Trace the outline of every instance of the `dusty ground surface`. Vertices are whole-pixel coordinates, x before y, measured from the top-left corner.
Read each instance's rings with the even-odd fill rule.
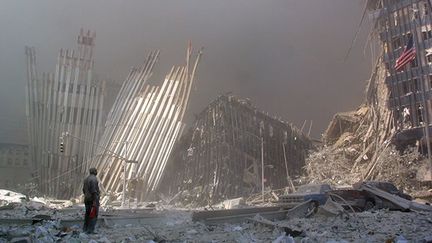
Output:
[[[432,243],[432,212],[406,212],[383,210],[375,210],[356,213],[344,213],[338,216],[325,216],[319,213],[309,218],[299,218],[292,215],[283,220],[274,222],[263,219],[258,213],[253,219],[248,219],[241,223],[232,224],[228,223],[215,225],[208,225],[203,222],[192,222],[192,213],[198,209],[182,209],[171,206],[156,203],[135,209],[114,209],[110,208],[101,211],[99,217],[104,219],[99,222],[96,229],[97,233],[89,235],[82,232],[82,226],[84,211],[83,205],[75,205],[68,201],[54,204],[48,200],[38,199],[24,199],[21,194],[12,194],[8,192],[1,198],[0,213],[0,243],[22,238],[28,240],[23,242],[167,242],[275,242],[279,243],[292,242],[422,242],[428,238]],[[31,225],[32,219],[39,215],[48,216],[51,220],[38,221]],[[286,237],[285,232],[291,234],[292,238]]]
[[[166,210],[162,217],[154,218],[151,224],[124,224],[98,225],[97,234],[89,235],[82,233],[80,225],[65,228],[61,227],[59,221],[48,221],[30,226],[0,225],[0,242],[9,242],[12,238],[21,237],[27,237],[36,242],[275,242],[290,242],[286,237],[284,241],[276,241],[285,231],[285,227],[304,232],[299,236],[294,237],[295,242],[395,242],[404,238],[410,242],[421,242],[428,237],[432,237],[432,213],[426,213],[390,211],[386,210],[371,211],[334,217],[317,216],[312,218],[295,218],[274,222],[277,226],[266,225],[251,221],[238,224],[227,224],[211,226],[198,222],[191,222],[191,211]],[[2,215],[7,211],[9,215],[20,216],[21,212],[15,210],[3,210]],[[73,214],[78,219],[83,216],[80,212]]]

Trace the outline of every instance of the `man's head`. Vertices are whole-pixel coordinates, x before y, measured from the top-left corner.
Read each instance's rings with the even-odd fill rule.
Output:
[[[89,170],[90,174],[97,175],[97,169],[95,168],[90,168]]]

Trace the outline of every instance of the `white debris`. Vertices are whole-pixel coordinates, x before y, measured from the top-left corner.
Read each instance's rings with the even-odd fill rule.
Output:
[[[42,198],[34,197],[29,201],[36,203],[42,204],[43,205],[47,205],[47,202]]]
[[[233,229],[233,231],[241,231],[244,229],[240,226],[235,226]]]
[[[241,197],[233,199],[225,200],[222,204],[225,209],[231,209],[240,208],[245,205],[245,201],[243,197]]]
[[[190,229],[192,230],[189,230],[185,233],[190,234],[198,234],[198,231],[194,229]]]
[[[79,235],[79,239],[85,241],[86,241],[90,238],[89,237],[86,233],[80,233]]]
[[[400,235],[398,236],[397,236],[395,240],[396,240],[396,243],[408,243],[409,241],[407,239],[406,240],[404,236]]]
[[[285,231],[284,233],[271,243],[295,243],[294,239],[289,235],[286,235]]]
[[[9,205],[7,204],[16,203],[20,203],[24,202],[27,198],[24,194],[19,193],[8,190],[2,189],[0,189],[0,206]]]
[[[97,242],[102,243],[111,243],[111,241],[105,236],[103,237],[98,239]]]

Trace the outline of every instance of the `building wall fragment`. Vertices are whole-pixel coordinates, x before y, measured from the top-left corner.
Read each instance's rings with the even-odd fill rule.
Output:
[[[196,58],[192,60],[193,54],[191,45],[188,47],[185,66],[174,66],[166,76],[161,86],[157,86],[148,84],[159,55],[159,51],[151,52],[141,68],[133,69],[124,82],[108,115],[104,132],[100,141],[97,154],[92,164],[98,168],[101,183],[107,192],[114,193],[121,193],[125,187],[126,191],[125,198],[141,200],[149,199],[157,189],[165,169],[166,164],[175,142],[183,130],[184,125],[182,121],[188,104],[196,70],[201,56],[201,50],[197,53]]]
[[[262,168],[261,151],[263,151],[264,165],[264,189],[278,189],[290,186],[294,177],[300,175],[308,150],[312,148],[312,141],[294,126],[260,111],[255,107],[248,100],[229,95],[222,95],[215,100],[197,116],[196,121],[192,128],[178,144],[176,150],[171,158],[164,182],[164,190],[173,195],[182,191],[188,191],[195,202],[199,204],[210,204],[224,199],[250,195],[261,191],[262,186]],[[260,145],[263,138],[263,147]]]
[[[1,188],[13,190],[18,188],[20,186],[24,186],[24,184],[31,182],[31,173],[29,157],[29,146],[25,145],[18,144],[4,143],[0,143],[0,186]]]
[[[61,49],[58,54],[56,67],[54,72],[38,73],[36,66],[35,48],[26,47],[27,64],[26,107],[26,112],[28,123],[31,162],[33,175],[33,179],[38,182],[42,193],[59,198],[69,198],[80,193],[80,187],[76,186],[87,172],[88,165],[95,151],[94,144],[98,141],[102,120],[102,114],[104,98],[104,82],[97,81],[93,76],[93,69],[94,65],[93,52],[95,41],[95,33],[81,31],[77,40],[78,50],[66,49]],[[61,142],[64,147],[63,151],[59,150]],[[73,137],[63,137],[66,132]]]
[[[387,71],[386,80],[390,93],[388,101],[388,105],[393,114],[393,120],[396,131],[394,138],[394,142],[399,146],[413,145],[419,141],[424,144],[425,133],[431,133],[424,130],[426,123],[429,130],[432,117],[431,98],[432,100],[432,57],[431,53],[432,41],[432,9],[430,1],[426,0],[382,0],[378,1],[368,1],[368,8],[374,13],[375,29],[380,39],[383,51],[383,61]],[[416,53],[413,60],[400,70],[395,69],[396,61],[402,54],[411,37],[413,40]]]

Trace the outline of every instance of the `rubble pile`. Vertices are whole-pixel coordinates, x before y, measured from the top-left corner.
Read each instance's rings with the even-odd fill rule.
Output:
[[[23,194],[7,190],[1,189],[0,190],[0,207],[7,207],[10,205],[18,204],[27,199],[27,197]]]
[[[65,227],[61,225],[60,220],[56,221],[45,221],[33,225],[21,226],[23,225],[0,226],[0,242],[14,242],[18,240],[28,240],[22,242],[71,242],[75,243],[84,242],[107,242],[154,242],[151,240],[156,239],[152,231],[147,231],[145,226],[134,226],[131,224],[124,226],[108,227],[104,226],[98,227],[98,234],[87,234],[82,232],[80,224],[74,225],[70,227]]]
[[[86,234],[82,232],[83,208],[76,205],[68,208],[54,209],[52,205],[68,205],[62,201],[51,201],[41,198],[28,199],[25,195],[1,189],[3,202],[15,203],[12,209],[3,208],[0,212],[0,242],[132,242],[283,242],[396,242],[399,238],[417,242],[431,237],[429,229],[432,225],[432,220],[429,212],[404,212],[384,210],[376,210],[357,213],[348,213],[339,205],[335,202],[336,207],[320,206],[318,211],[307,218],[301,210],[309,210],[308,207],[296,207],[282,213],[285,217],[268,220],[265,212],[249,214],[245,217],[241,214],[223,212],[224,218],[216,215],[217,210],[209,209],[200,211],[213,215],[213,222],[215,218],[219,219],[219,223],[210,223],[209,219],[194,220],[193,214],[197,209],[178,209],[161,202],[152,203],[154,209],[145,209],[141,208],[117,210],[102,210],[95,234]],[[241,208],[245,202],[243,197],[223,202],[223,207],[235,210],[255,210],[260,207],[248,208]],[[43,206],[36,208],[28,208],[30,202],[38,202]],[[24,224],[21,220],[32,219],[34,220]],[[282,211],[269,206],[276,213]]]
[[[431,235],[429,230],[432,225],[432,220],[429,214],[412,212],[407,213],[384,210],[358,213],[354,215],[346,215],[333,217],[315,216],[311,218],[296,217],[280,220],[261,223],[251,220],[240,223],[227,223],[215,225],[209,225],[199,222],[192,222],[188,213],[173,213],[166,219],[154,219],[159,221],[150,225],[137,225],[131,224],[110,226],[100,225],[97,229],[97,234],[88,235],[81,232],[78,226],[68,227],[61,227],[57,221],[49,221],[31,226],[0,226],[0,243],[22,238],[33,240],[33,242],[159,242],[299,242],[395,242],[399,239],[405,239],[411,242],[420,242],[425,239],[430,239]],[[260,219],[259,214],[253,219]]]
[[[381,156],[375,160],[373,164],[368,166],[365,162],[355,166],[350,156],[349,152],[350,148],[339,148],[325,147],[320,151],[313,153],[307,160],[308,163],[306,168],[309,181],[314,182],[323,182],[338,185],[351,185],[362,180],[369,179],[381,181],[388,181],[407,191],[412,192],[423,188],[425,184],[420,182],[417,177],[418,168],[423,166],[425,162],[420,154],[415,149],[410,149],[402,153],[391,147],[384,148],[381,152]]]
[[[335,185],[350,185],[363,180],[376,180],[389,181],[411,192],[424,189],[425,184],[416,176],[419,168],[424,168],[426,163],[423,156],[414,148],[410,148],[402,152],[395,149],[391,142],[391,138],[395,131],[391,111],[387,108],[386,101],[388,94],[388,89],[385,83],[385,69],[379,59],[376,68],[368,82],[365,101],[356,111],[348,112],[335,115],[323,137],[324,145],[320,150],[313,152],[306,161],[306,176],[304,180],[310,182],[325,182]]]
[[[22,242],[56,242],[60,239],[61,233],[61,228],[58,222],[54,221],[48,221],[40,224],[29,226],[6,226],[0,227],[0,242],[6,242],[6,240],[13,242],[17,242],[15,241]]]
[[[359,213],[335,217],[292,218],[277,223],[279,227],[284,227],[299,231],[303,231],[305,236],[302,242],[358,242],[398,242],[403,239],[408,240],[404,242],[420,242],[431,237],[430,228],[432,225],[432,221],[429,213],[421,213],[411,212],[407,213],[395,211],[380,210],[378,211],[367,211]]]
[[[67,200],[55,200],[39,197],[33,197],[31,198],[26,195],[8,190],[0,189],[0,218],[5,219],[19,219],[36,217],[42,215],[46,218],[55,219],[64,219],[79,218],[83,215],[79,211],[82,207],[73,204],[74,202]],[[66,211],[66,209],[74,209],[72,210]]]

